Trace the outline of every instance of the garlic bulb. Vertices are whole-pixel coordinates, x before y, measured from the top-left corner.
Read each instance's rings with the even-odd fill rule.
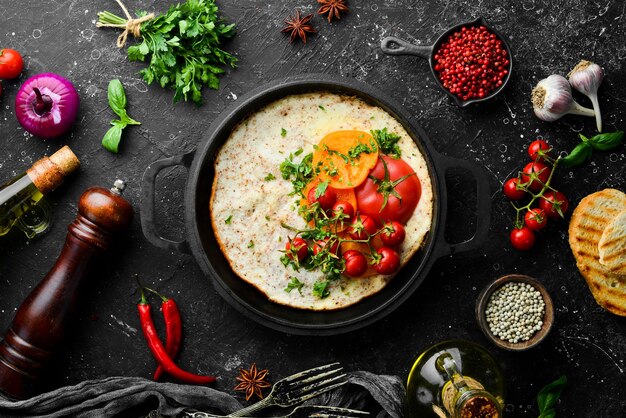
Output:
[[[581,60],[568,75],[570,85],[578,91],[589,97],[592,102],[596,118],[597,131],[602,132],[602,125],[601,114],[598,102],[598,98],[597,94],[599,87],[603,80],[604,73],[601,67],[598,65],[589,61]]]
[[[580,105],[573,99],[570,85],[566,79],[562,76],[554,74],[540,81],[531,92],[531,99],[535,115],[542,120],[551,122],[556,120],[567,114],[571,114],[587,116],[595,116],[595,112],[591,109],[585,108]]]

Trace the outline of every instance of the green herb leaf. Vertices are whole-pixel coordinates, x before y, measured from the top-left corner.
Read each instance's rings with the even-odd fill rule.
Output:
[[[285,292],[290,293],[292,290],[297,289],[300,294],[302,294],[301,289],[303,288],[304,284],[305,283],[300,282],[297,277],[292,276],[291,278],[290,276],[290,281],[287,286],[284,290]]]
[[[281,128],[281,137],[284,137],[282,138],[286,137],[287,133],[287,130],[283,128]]]
[[[588,141],[595,150],[605,151],[613,149],[620,145],[623,141],[624,137],[624,131],[615,131],[617,132],[599,134],[593,137],[588,139]]]
[[[109,151],[114,153],[118,153],[118,148],[121,138],[122,130],[125,125],[116,123],[107,131],[102,140],[103,147]]]
[[[561,159],[561,164],[567,167],[572,167],[580,165],[585,161],[591,157],[593,150],[592,146],[587,142],[581,142],[565,157]]]
[[[323,111],[326,111],[325,107],[321,105],[318,106],[319,108],[320,109]]]
[[[270,181],[275,179],[276,178],[273,173],[268,173],[264,178],[265,181]]]
[[[537,402],[540,413],[540,418],[550,418],[555,416],[556,414],[555,408],[562,391],[567,384],[567,380],[566,376],[561,376],[560,378],[545,386],[537,395]]]
[[[234,216],[230,215],[225,219],[225,224],[226,224],[230,225],[232,221],[232,217]]]
[[[329,284],[330,286],[330,281],[326,280],[322,280],[315,282],[313,289],[313,295],[317,296],[322,299],[327,297],[330,295],[330,291],[328,289]]]
[[[369,147],[367,144],[361,143],[358,144],[349,149],[348,153],[348,157],[352,159],[356,159],[359,155],[363,153],[368,154],[377,152],[378,150],[376,143],[372,140]]]
[[[108,89],[108,101],[109,105],[114,112],[121,118],[127,115],[125,110],[127,103],[125,92],[122,84],[119,79],[114,79],[109,82]]]
[[[249,248],[253,248],[254,246],[254,242],[251,240],[250,240],[247,246]]]
[[[309,153],[303,157],[302,161],[298,164],[293,162],[293,154],[280,165],[280,169],[283,179],[287,180],[291,180],[294,190],[290,195],[298,194],[302,195],[302,191],[314,176],[314,171],[312,167],[312,160],[313,154]]]
[[[329,181],[323,181],[325,182],[321,182],[316,186],[315,193],[315,198],[317,199],[321,197],[326,191],[328,187],[329,183]]]
[[[397,159],[401,157],[401,151],[397,143],[401,138],[400,136],[395,133],[388,132],[386,127],[381,130],[372,130],[371,133],[376,141],[381,152],[390,156]]]

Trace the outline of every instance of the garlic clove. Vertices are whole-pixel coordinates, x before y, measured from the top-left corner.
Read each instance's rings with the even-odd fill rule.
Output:
[[[592,62],[585,60],[581,60],[568,75],[569,82],[573,88],[589,97],[591,101],[595,112],[597,129],[600,133],[602,130],[602,123],[601,114],[598,101],[597,92],[603,80],[604,72],[600,66]]]

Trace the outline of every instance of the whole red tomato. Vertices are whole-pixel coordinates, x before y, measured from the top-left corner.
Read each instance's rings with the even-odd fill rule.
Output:
[[[383,243],[388,246],[396,246],[400,244],[404,241],[406,234],[405,229],[403,225],[396,221],[393,221],[385,223],[380,234],[380,237]]]
[[[345,261],[345,272],[348,276],[355,277],[359,277],[364,274],[367,270],[367,261],[365,257],[361,252],[354,250],[349,250],[342,254]]]
[[[421,186],[420,181],[414,171],[405,161],[382,155],[368,177],[362,184],[355,188],[358,209],[362,213],[372,218],[381,224],[385,221],[392,220],[404,224],[409,220],[419,201],[421,193]]]
[[[382,247],[377,250],[377,252],[380,257],[377,261],[373,266],[376,271],[380,274],[388,275],[395,273],[399,269],[400,265],[400,257],[396,251],[388,247]]]
[[[553,218],[562,218],[568,210],[569,204],[568,200],[563,193],[559,192],[548,191],[544,193],[539,203],[540,208],[545,212],[548,217]]]
[[[318,202],[320,206],[324,211],[328,210],[332,208],[336,201],[336,193],[334,188],[327,186],[323,193],[318,196],[317,187],[312,187],[309,191],[307,195],[307,200],[312,204]]]
[[[526,197],[527,195],[526,191],[516,188],[519,183],[519,178],[511,178],[506,181],[503,186],[503,192],[506,197],[511,200],[516,201],[520,200]]]
[[[528,153],[531,159],[534,161],[537,159],[539,150],[544,151],[544,153],[546,153],[550,150],[550,146],[548,145],[546,141],[538,139],[530,143],[528,149]]]
[[[8,48],[0,50],[0,79],[12,79],[16,78],[21,74],[23,67],[23,61],[21,56],[18,51]]]
[[[511,243],[514,248],[521,251],[525,251],[530,249],[534,246],[535,240],[535,235],[533,231],[524,225],[523,227],[519,228],[515,228],[511,231],[510,238]]]
[[[370,217],[366,215],[358,215],[354,220],[354,221],[349,228],[348,231],[353,240],[366,240],[377,231],[377,227],[375,221]]]
[[[547,224],[547,217],[544,210],[539,208],[531,208],[524,216],[525,225],[529,228],[534,231],[538,231],[544,228]]]
[[[308,248],[307,243],[303,238],[297,237],[287,242],[285,248],[287,257],[293,260],[297,256],[298,261],[302,261],[308,254]]]
[[[536,177],[539,181],[535,179],[530,183],[528,187],[531,191],[538,192],[543,188],[543,184],[547,182],[550,176],[551,170],[548,166],[540,162],[533,162],[527,164],[523,169],[521,178],[524,183],[530,182],[532,173],[536,173]]]
[[[350,202],[346,201],[337,201],[332,208],[333,216],[337,216],[341,210],[344,216],[342,220],[346,222],[350,222],[354,216],[354,207]]]

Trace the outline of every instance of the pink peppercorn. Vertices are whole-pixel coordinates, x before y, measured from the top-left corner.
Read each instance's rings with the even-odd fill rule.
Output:
[[[508,75],[510,62],[507,56],[507,52],[501,40],[484,26],[464,27],[449,36],[436,52],[434,56],[434,69],[438,74],[439,79],[445,88],[462,100],[480,99],[486,97],[503,84],[503,80]]]

